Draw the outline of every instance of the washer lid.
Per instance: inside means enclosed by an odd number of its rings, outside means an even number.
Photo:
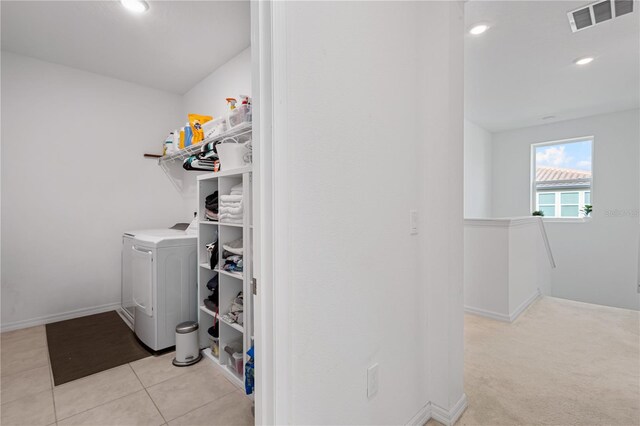
[[[146,245],[152,245],[158,247],[178,246],[187,245],[195,245],[197,242],[197,235],[180,230],[170,229],[149,229],[147,230],[142,230],[126,232],[125,231],[124,236],[132,237],[139,242]]]

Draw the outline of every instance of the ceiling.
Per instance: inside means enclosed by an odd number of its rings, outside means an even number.
[[[465,23],[467,29],[479,22],[486,22],[492,27],[480,36],[465,35],[465,114],[468,119],[492,132],[535,125],[640,107],[640,5],[636,0],[633,13],[621,16],[575,33],[570,30],[567,13],[594,1],[484,1],[472,0],[465,3]],[[573,60],[585,56],[594,56],[596,60],[585,66],[576,66]],[[544,120],[548,116],[556,117]]]
[[[1,6],[1,46],[4,50],[179,94],[183,94],[213,71],[250,45],[250,14],[248,1],[150,1],[148,12],[136,15],[123,8],[118,1],[2,1]]]

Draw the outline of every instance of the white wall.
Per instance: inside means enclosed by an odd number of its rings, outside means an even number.
[[[120,241],[123,230],[172,226],[175,222],[190,222],[195,206],[196,172],[185,172],[177,162],[171,174],[182,182],[182,191],[176,190],[155,160],[142,158],[143,153],[159,153],[168,132],[184,124],[190,112],[218,117],[227,111],[225,98],[251,94],[251,56],[248,47],[195,86],[182,97],[110,78],[9,53],[2,51],[2,329],[60,317],[70,312],[110,306],[120,301]],[[34,123],[41,129],[46,129],[46,138],[25,137],[25,129],[34,128]],[[46,154],[54,156],[52,161],[39,160]],[[42,259],[36,268],[34,256]]]
[[[464,271],[464,295],[465,307],[468,311],[503,320],[509,317],[509,226],[502,226],[501,220],[493,226],[488,226],[484,224],[477,226],[472,219],[465,219],[464,248],[465,252]]]
[[[183,200],[173,188],[155,160],[143,159],[143,152],[159,153],[168,129],[178,124],[182,108],[182,97],[102,76],[9,53],[2,52],[1,86],[2,92],[2,327],[18,326],[31,321],[120,302],[120,262],[121,236],[124,231],[143,228],[164,227],[189,220],[184,214]]]
[[[545,228],[541,218],[528,216],[528,217],[492,219],[465,219],[464,234],[464,305],[466,311],[502,321],[513,322],[540,294],[549,295],[551,284],[551,270],[554,266],[553,257],[547,243]]]
[[[275,162],[276,173],[286,175],[288,187],[276,189],[287,194],[289,221],[287,229],[288,265],[293,290],[290,296],[292,345],[290,423],[297,424],[406,424],[432,400],[448,411],[462,396],[462,209],[463,198],[462,35],[462,5],[448,2],[289,2],[277,5],[286,19],[284,47],[287,57],[276,64],[286,71],[285,101],[286,119],[274,121],[274,128],[284,127],[288,149],[284,165]],[[378,395],[367,399],[367,367],[378,362],[380,378]],[[409,234],[409,209],[421,209],[420,236]],[[424,101],[398,108],[397,96],[411,92]],[[446,214],[432,207],[435,199],[447,206]]]
[[[480,126],[470,121],[465,119],[464,126],[464,214],[466,218],[488,218],[492,216],[492,134]]]
[[[217,118],[227,113],[228,107],[225,98],[234,97],[240,102],[239,95],[251,96],[251,49],[247,48],[229,61],[217,69],[183,95],[182,106],[182,116],[185,123],[188,118],[188,114],[193,113],[212,116]],[[186,214],[192,215],[195,210],[196,196],[196,177],[201,172],[184,171],[180,164],[171,171],[182,183],[182,195],[184,199]]]
[[[593,181],[593,200],[594,210],[591,220],[585,223],[561,223],[545,221],[549,240],[558,266],[552,273],[552,295],[580,301],[640,310],[640,300],[637,292],[638,230],[639,189],[640,174],[637,160],[640,147],[640,125],[639,110],[630,110],[611,114],[600,115],[546,125],[495,133],[493,140],[493,215],[499,217],[530,215],[530,151],[532,143],[551,141],[584,136],[594,136]]]
[[[463,350],[463,271],[464,133],[464,66],[463,61],[464,31],[463,2],[418,2],[417,24],[420,31],[418,56],[420,63],[419,93],[420,105],[419,115],[421,143],[418,150],[419,166],[421,228],[419,260],[422,289],[426,290],[421,314],[426,316],[427,341],[426,345],[428,397],[432,404],[434,417],[443,424],[448,422],[438,414],[448,409],[453,421],[466,405],[466,397],[463,392],[464,355]],[[434,208],[434,203],[442,202],[445,208]]]
[[[465,257],[464,270],[464,291],[465,309],[469,312],[512,323],[540,294],[548,295],[550,287],[550,272],[554,264],[552,256],[546,244],[547,239],[542,219],[538,217],[523,217],[521,218],[486,219],[465,219],[464,246]]]
[[[213,116],[217,119],[229,110],[225,98],[232,97],[240,101],[239,95],[251,95],[251,49],[247,48],[212,73],[184,94],[183,112],[186,120],[187,114],[194,113]]]

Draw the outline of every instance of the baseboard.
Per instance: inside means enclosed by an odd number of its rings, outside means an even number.
[[[461,397],[451,410],[447,410],[433,403],[429,402],[419,410],[407,424],[411,426],[423,426],[432,418],[446,426],[453,426],[462,415],[468,406],[468,402],[466,394],[463,393]]]
[[[514,321],[534,302],[540,297],[541,297],[541,293],[539,289],[536,289],[536,291],[517,307],[513,312],[508,315],[473,307],[467,306],[464,307],[466,313],[477,315],[496,320],[510,323]]]
[[[509,315],[499,313],[495,312],[472,307],[468,306],[465,306],[464,309],[466,313],[468,313],[481,316],[500,321],[507,322],[511,322],[511,319]]]
[[[530,296],[520,305],[509,315],[509,322],[513,322],[534,302],[540,297],[541,297],[541,293],[539,289],[535,289],[537,290]]]
[[[431,403],[429,402],[419,410],[409,422],[407,422],[407,426],[423,426],[430,420],[432,416]]]
[[[49,315],[32,319],[17,321],[9,323],[4,323],[0,326],[0,330],[3,332],[26,328],[61,321],[100,313],[118,309],[120,307],[120,303],[112,303],[89,308],[85,308],[58,314]]]
[[[437,421],[447,426],[453,426],[458,420],[462,415],[466,409],[468,405],[468,400],[466,394],[463,393],[461,397],[455,405],[449,410],[447,410],[435,404],[431,404],[431,417]]]

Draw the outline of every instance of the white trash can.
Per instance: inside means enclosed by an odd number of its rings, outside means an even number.
[[[173,361],[173,365],[178,366],[187,366],[195,364],[202,358],[202,354],[200,353],[198,341],[198,323],[194,321],[187,321],[176,325],[176,355]]]

